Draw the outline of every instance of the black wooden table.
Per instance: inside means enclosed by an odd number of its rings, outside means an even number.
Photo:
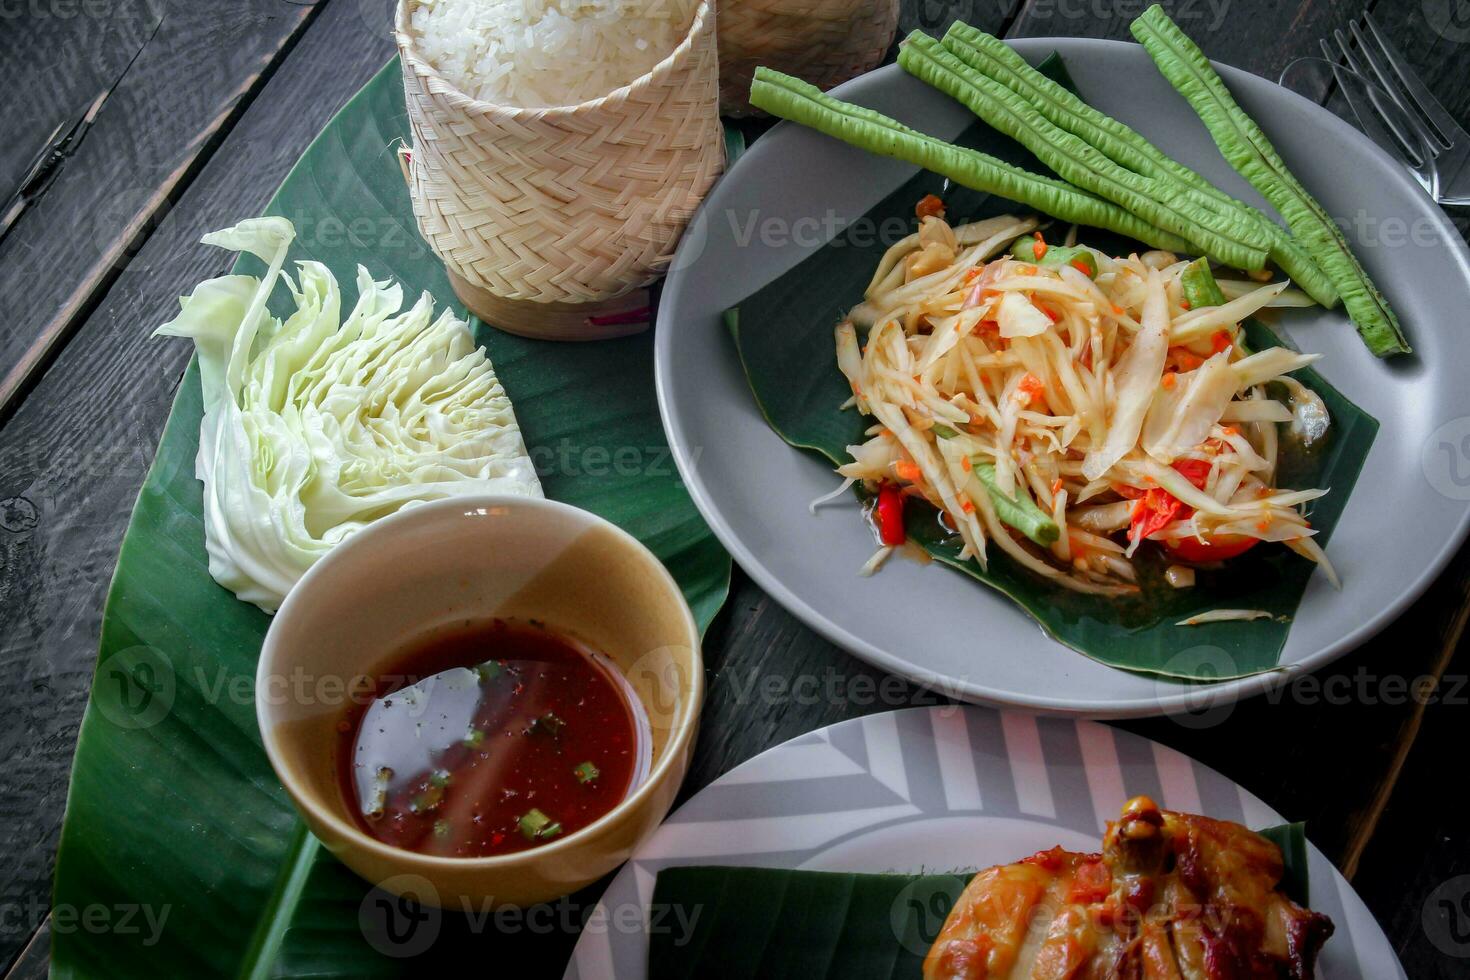
[[[46,966],[51,871],[64,808],[70,761],[93,670],[104,594],[129,513],[190,351],[189,345],[148,343],[147,333],[196,282],[222,273],[231,259],[196,243],[202,233],[259,211],[310,139],[390,55],[390,0],[0,0],[0,194],[7,194],[59,124],[108,91],[90,130],[0,245],[0,760],[0,828],[0,962],[11,976],[39,976]],[[1422,599],[1383,633],[1327,670],[1201,723],[1167,719],[1125,724],[1233,776],[1291,819],[1307,820],[1311,836],[1355,885],[1389,934],[1411,978],[1470,977],[1470,832],[1462,799],[1470,660],[1459,647],[1470,605],[1470,548],[1463,549]],[[708,634],[710,694],[686,795],[768,746],[845,718],[939,699],[860,664],[797,622],[737,570],[729,602]],[[1470,13],[1463,0],[1176,0],[1165,5],[1212,57],[1274,79],[1297,56],[1318,53],[1317,40],[1369,8],[1451,112],[1469,123]],[[1146,0],[905,0],[901,28],[941,32],[956,16],[1004,37],[1078,35],[1121,39]]]

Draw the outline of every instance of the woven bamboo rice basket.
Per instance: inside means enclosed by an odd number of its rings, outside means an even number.
[[[721,113],[736,116],[760,114],[747,103],[754,68],[764,65],[806,80],[824,90],[871,69],[882,60],[897,33],[899,0],[718,0],[718,26]]]
[[[568,107],[512,108],[472,99],[437,73],[416,51],[409,18],[418,0],[399,0],[395,22],[413,145],[404,164],[418,229],[445,265],[456,294],[480,319],[509,332],[549,339],[596,339],[646,330],[647,286],[664,271],[682,231],[724,165],[724,141],[718,114],[718,68],[712,0],[697,5],[689,32],[673,52],[642,77],[602,97]]]

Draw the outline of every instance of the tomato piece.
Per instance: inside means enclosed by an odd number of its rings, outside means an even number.
[[[1164,542],[1165,549],[1175,557],[1187,562],[1207,562],[1227,560],[1239,556],[1260,542],[1260,539],[1242,535],[1217,534],[1211,537],[1208,543],[1202,543],[1193,536],[1183,538],[1173,542]]]
[[[1206,484],[1212,465],[1209,461],[1194,459],[1180,459],[1173,464],[1173,468],[1187,479],[1197,488],[1203,490]]]
[[[883,545],[896,547],[904,544],[906,539],[903,515],[903,496],[897,485],[885,482],[880,488],[874,514],[880,540]]]

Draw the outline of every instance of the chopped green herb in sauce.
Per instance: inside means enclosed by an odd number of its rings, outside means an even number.
[[[518,826],[523,836],[530,840],[545,840],[559,835],[562,830],[561,824],[554,821],[539,809],[533,808],[519,819]]]

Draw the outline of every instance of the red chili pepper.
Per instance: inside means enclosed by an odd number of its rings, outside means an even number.
[[[1222,352],[1230,347],[1234,343],[1234,339],[1229,331],[1222,329],[1217,331],[1212,335],[1211,340],[1212,351],[1217,354]]]
[[[1193,513],[1193,509],[1184,504],[1176,496],[1161,488],[1151,488],[1138,499],[1133,508],[1130,524],[1130,539],[1145,538],[1157,532],[1176,519],[1188,519]],[[1173,468],[1199,489],[1204,489],[1212,466],[1208,461],[1195,459],[1183,459],[1174,463]],[[1126,488],[1119,488],[1120,493]]]
[[[930,216],[943,217],[946,209],[943,200],[934,194],[927,194],[918,201],[915,208],[916,217],[920,219]]]
[[[1041,260],[1047,252],[1048,247],[1042,235],[1039,231],[1035,236],[1035,240],[1032,247],[1032,252],[1036,260]]]
[[[1206,544],[1191,536],[1164,543],[1166,549],[1172,555],[1184,561],[1197,562],[1221,561],[1236,557],[1258,544],[1260,539],[1239,535],[1215,534]],[[1202,491],[1206,485],[1212,465],[1209,461],[1191,458],[1176,461],[1172,467]],[[1184,521],[1192,515],[1194,510],[1171,496],[1177,506],[1173,517]],[[1158,530],[1144,531],[1144,537]],[[1168,492],[1149,490],[1150,494]]]
[[[1130,541],[1145,538],[1159,531],[1173,521],[1183,506],[1179,500],[1167,491],[1160,488],[1149,489],[1134,505],[1131,513],[1129,537]]]
[[[1085,261],[1081,258],[1073,258],[1069,264],[1090,278],[1093,274],[1093,268]]]
[[[897,485],[885,482],[880,487],[875,510],[875,519],[881,543],[886,546],[899,546],[905,544],[906,538],[903,515],[903,496]]]

